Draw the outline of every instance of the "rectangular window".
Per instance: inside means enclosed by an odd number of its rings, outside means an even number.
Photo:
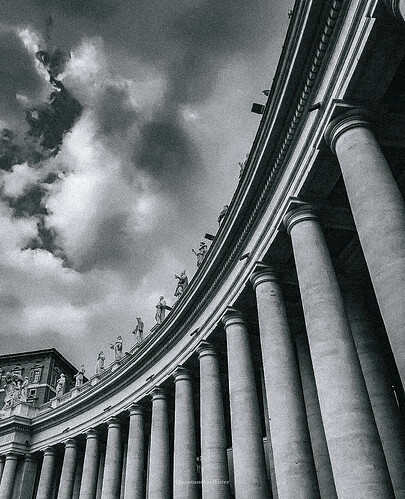
[[[35,370],[34,372],[33,379],[33,383],[39,383],[40,381],[41,375],[41,371],[39,370]]]

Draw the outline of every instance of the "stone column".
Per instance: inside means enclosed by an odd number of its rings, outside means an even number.
[[[196,458],[195,419],[192,385],[190,373],[185,369],[180,367],[174,372],[175,386],[175,410],[174,433],[174,465],[173,488],[173,495],[174,499],[197,499],[198,495],[197,479]]]
[[[277,482],[275,474],[274,463],[274,459],[271,439],[270,422],[267,397],[265,385],[264,374],[263,369],[261,372],[261,389],[263,405],[266,432],[267,444],[268,475],[270,476],[270,483],[272,495],[272,499],[279,499],[277,489]]]
[[[73,490],[76,466],[77,452],[77,444],[74,439],[70,439],[65,442],[65,450],[62,469],[59,487],[58,495],[58,499],[71,499]]]
[[[268,267],[254,272],[250,278],[256,293],[264,374],[270,422],[271,439],[272,443],[278,495],[280,499],[284,499],[296,497],[311,499],[319,497],[319,492],[306,415],[299,374],[295,356],[293,342],[288,323],[283,298],[276,274]]]
[[[170,468],[171,464],[169,438],[169,427],[167,403],[166,396],[163,390],[159,388],[155,388],[151,393],[152,401],[152,415],[149,466],[148,499],[170,499],[171,495],[171,485]]]
[[[99,433],[94,429],[89,429],[86,433],[86,443],[83,468],[79,499],[93,499],[95,496],[97,488],[97,482],[99,462]]]
[[[357,230],[383,320],[402,381],[405,388],[405,337],[403,333],[405,329],[405,203],[389,167],[364,115],[360,110],[354,110],[333,121],[328,128],[326,137],[338,158]]]
[[[129,410],[130,414],[129,433],[128,440],[125,487],[124,499],[142,499],[144,496],[144,479],[145,457],[145,444],[143,411],[140,405],[134,403]]]
[[[389,12],[401,22],[405,22],[405,0],[384,0],[384,2]]]
[[[295,337],[297,355],[305,404],[310,435],[321,498],[337,499],[337,495],[332,470],[321,413],[320,408],[308,343],[305,334],[301,333]]]
[[[227,447],[222,392],[218,358],[214,348],[208,343],[203,340],[198,349],[200,368],[200,416],[201,438],[201,459],[202,485],[202,499],[227,499],[230,495],[230,490],[227,457]]]
[[[24,460],[19,495],[18,494],[19,499],[32,499],[34,488],[38,462],[37,458],[32,454],[26,454]]]
[[[55,461],[55,451],[53,447],[49,447],[44,450],[42,466],[40,476],[37,493],[36,499],[48,499],[51,497],[51,493],[53,484],[53,480]]]
[[[120,493],[121,471],[121,462],[122,458],[121,447],[121,425],[119,419],[113,416],[108,422],[108,430],[106,450],[105,463],[102,488],[101,499],[118,499]]]
[[[392,486],[359,361],[337,281],[320,225],[310,207],[303,206],[287,214],[284,221],[291,236],[308,338],[324,428],[337,492],[339,499],[386,499],[394,497]]]
[[[0,488],[0,495],[1,499],[12,499],[13,495],[15,476],[17,467],[18,459],[18,455],[11,453],[7,454],[6,453]]]
[[[378,331],[376,331],[367,306],[367,299],[361,286],[347,281],[343,288],[343,293],[346,310],[369,395],[376,422],[394,489],[395,497],[405,497],[405,444],[404,433],[405,425],[400,413],[392,387],[391,378],[387,368],[382,345],[379,339]]]
[[[247,328],[241,313],[229,307],[222,319],[226,331],[228,362],[228,371],[231,415],[232,448],[233,453],[235,484],[235,497],[262,499],[270,497],[270,492],[265,462],[263,440],[256,386]]]
[[[0,457],[0,483],[1,485],[1,481],[4,468],[5,462],[5,457],[6,456],[2,455]]]

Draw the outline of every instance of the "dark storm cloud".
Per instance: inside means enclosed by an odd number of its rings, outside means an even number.
[[[24,118],[24,107],[16,97],[17,94],[25,95],[30,99],[37,98],[39,93],[44,87],[44,83],[40,78],[35,68],[33,59],[28,54],[22,42],[17,35],[9,31],[3,32],[0,31],[0,63],[1,73],[0,96],[0,118],[9,120],[11,126],[22,122]]]
[[[270,36],[266,19],[270,9],[267,1],[263,0],[202,0],[198,1],[178,0],[146,0],[117,2],[110,0],[27,0],[26,4],[36,13],[32,17],[35,28],[42,32],[49,27],[46,20],[51,16],[52,22],[49,38],[72,50],[79,45],[84,36],[101,36],[112,68],[118,67],[121,74],[125,79],[133,70],[131,61],[136,56],[164,72],[167,77],[167,89],[161,99],[160,106],[155,122],[144,124],[141,129],[141,140],[134,155],[142,167],[159,180],[164,176],[170,184],[184,179],[185,174],[189,180],[200,171],[200,164],[179,115],[179,106],[185,104],[197,104],[205,101],[213,92],[219,70],[235,56],[256,53]],[[126,97],[124,89],[109,87],[104,90],[96,110],[100,132],[107,136],[128,131],[136,119],[136,114]],[[15,12],[6,9],[6,15],[15,19]]]

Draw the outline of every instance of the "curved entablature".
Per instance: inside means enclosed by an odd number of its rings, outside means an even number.
[[[369,88],[370,67],[377,66],[372,46],[388,43],[390,21],[397,24],[380,0],[342,2],[309,0],[296,3],[281,58],[252,150],[224,221],[197,273],[166,319],[136,348],[112,365],[104,375],[94,377],[73,395],[68,394],[41,407],[38,414],[14,415],[0,424],[0,453],[23,454],[25,444],[30,454],[44,451],[38,490],[47,491],[47,467],[57,453],[64,449],[62,476],[71,476],[70,461],[85,440],[82,476],[91,476],[96,457],[89,451],[105,441],[105,468],[102,488],[106,498],[118,497],[120,460],[125,453],[127,461],[126,489],[142,498],[143,469],[136,457],[146,452],[139,437],[146,419],[150,421],[149,476],[160,476],[156,483],[147,482],[151,497],[166,497],[172,485],[175,497],[197,497],[195,457],[201,458],[203,497],[227,497],[229,493],[228,465],[235,477],[230,485],[238,497],[269,498],[269,487],[281,497],[356,497],[356,484],[360,483],[366,496],[378,482],[383,497],[393,497],[393,491],[405,487],[405,473],[398,468],[404,457],[383,422],[392,417],[391,433],[402,425],[392,400],[403,410],[401,381],[405,376],[405,347],[398,332],[405,323],[405,317],[398,313],[401,296],[388,290],[400,287],[402,258],[398,251],[405,237],[405,208],[396,178],[405,178],[391,149],[401,143],[388,135],[381,116],[389,116],[387,100],[405,52],[405,28],[385,65],[387,75],[375,82],[371,99],[353,99]],[[372,346],[364,335],[371,328],[378,328],[381,345],[365,360],[362,353]],[[352,310],[362,292],[376,308],[374,320],[364,318],[362,304]],[[196,437],[193,404],[199,404],[200,434]],[[173,482],[167,463],[167,454],[173,455]],[[374,361],[386,349],[389,362]],[[359,292],[356,280],[360,274],[366,283]],[[383,392],[387,396],[384,403],[372,397]],[[366,435],[363,440],[349,441],[354,434]],[[393,215],[382,224],[381,219],[388,211]],[[350,444],[352,454],[346,458],[344,449]],[[386,388],[369,387],[379,380]],[[120,441],[126,441],[126,453],[121,452]],[[174,437],[171,444],[169,426],[172,422]],[[287,452],[289,443],[294,441],[294,452]],[[15,460],[10,458],[7,467],[12,471]],[[85,487],[96,487],[93,477]],[[379,441],[390,442],[383,450]],[[343,425],[350,419],[349,432]],[[266,470],[265,451],[270,465]]]

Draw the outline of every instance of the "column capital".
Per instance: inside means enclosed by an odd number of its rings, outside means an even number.
[[[109,430],[111,428],[120,428],[121,424],[120,419],[119,421],[118,417],[112,416],[114,417],[109,418],[106,422],[108,426]]]
[[[44,449],[43,452],[44,457],[47,456],[52,456],[55,454],[55,450],[54,447],[48,447]]]
[[[184,380],[191,380],[191,375],[190,371],[182,366],[178,366],[174,372],[173,373],[174,381],[176,382]]]
[[[350,129],[357,128],[371,128],[369,115],[365,109],[352,109],[338,116],[330,122],[324,134],[325,141],[329,146],[334,154],[336,154],[336,148],[335,150],[336,143],[340,136]]]
[[[224,314],[221,319],[221,320],[224,325],[225,329],[226,329],[231,325],[237,324],[241,324],[246,326],[246,321],[243,314],[238,310],[232,307],[227,307],[227,308]]]
[[[99,437],[99,432],[94,428],[90,428],[85,432],[86,438],[86,440],[93,439],[98,439]]]
[[[25,461],[28,462],[32,462],[36,461],[36,459],[33,453],[26,453],[24,456]]]
[[[217,353],[213,345],[208,342],[204,340],[198,345],[197,351],[199,359],[204,356],[212,356],[217,357]]]
[[[5,457],[5,461],[16,460],[18,459],[18,455],[14,453],[11,452],[11,453],[6,454]]]
[[[292,227],[298,223],[303,221],[310,220],[317,220],[317,215],[316,215],[312,206],[308,204],[302,204],[296,208],[290,209],[284,217],[283,222],[286,227],[288,234],[290,234]]]
[[[403,22],[405,22],[404,16],[405,8],[404,1],[402,0],[383,0],[386,7],[390,14],[392,15],[397,19]]]
[[[75,448],[77,447],[77,443],[75,439],[74,438],[70,438],[63,442],[65,446],[65,449],[70,448]]]
[[[136,403],[133,403],[128,409],[128,410],[130,417],[133,416],[143,415],[143,409],[140,404]]]
[[[249,279],[252,284],[254,289],[260,284],[264,282],[274,282],[279,280],[277,272],[270,266],[266,266],[262,264],[258,264],[255,268]]]
[[[155,387],[149,394],[151,397],[152,402],[154,402],[156,400],[166,400],[166,395],[165,391],[161,388],[159,387]]]

